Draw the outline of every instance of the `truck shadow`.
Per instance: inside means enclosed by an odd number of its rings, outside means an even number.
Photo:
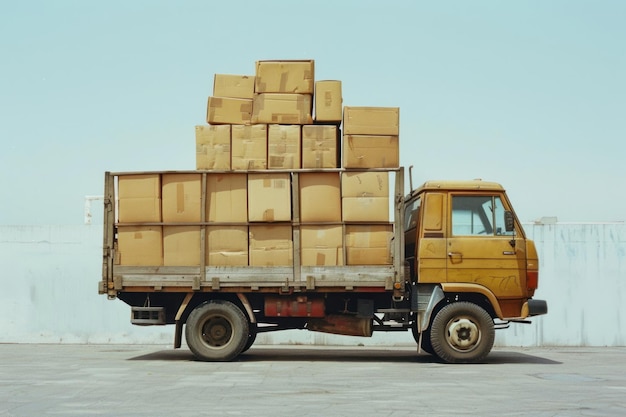
[[[375,349],[363,347],[351,348],[315,348],[294,346],[284,347],[264,347],[253,347],[239,356],[235,361],[240,362],[296,362],[300,361],[313,362],[352,362],[375,363],[405,363],[444,364],[435,357],[424,353],[419,354],[414,349]],[[561,362],[526,353],[515,351],[498,350],[493,352],[480,364],[535,364],[556,365],[563,364]],[[164,350],[130,358],[128,360],[162,361],[198,361],[188,349]]]

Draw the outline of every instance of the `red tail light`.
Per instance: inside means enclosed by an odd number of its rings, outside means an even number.
[[[527,271],[527,289],[530,290],[534,290],[538,288],[538,271],[534,270],[536,271]]]

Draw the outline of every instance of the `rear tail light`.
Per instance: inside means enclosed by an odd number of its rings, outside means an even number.
[[[534,290],[538,288],[538,271],[534,270],[536,271],[527,271],[527,289],[532,290]]]

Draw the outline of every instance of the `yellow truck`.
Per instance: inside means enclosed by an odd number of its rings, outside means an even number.
[[[308,202],[302,200],[301,181],[316,170],[286,170],[290,192],[291,219],[269,223],[288,228],[287,265],[256,265],[247,262],[254,248],[243,254],[244,265],[214,265],[207,254],[211,246],[212,226],[233,227],[233,223],[213,221],[204,209],[194,221],[140,221],[119,218],[121,179],[150,176],[163,179],[167,175],[192,175],[201,184],[197,203],[204,207],[209,205],[210,183],[218,173],[205,171],[105,173],[105,202],[102,279],[99,284],[99,293],[126,303],[131,307],[131,323],[138,325],[175,325],[174,347],[181,348],[183,331],[188,347],[200,361],[231,361],[251,347],[258,333],[294,329],[370,337],[374,331],[411,331],[419,348],[448,363],[474,363],[483,361],[493,347],[496,328],[505,328],[511,323],[529,323],[528,318],[547,313],[547,302],[532,298],[538,286],[538,257],[534,243],[527,238],[503,187],[496,183],[478,180],[464,181],[429,181],[405,194],[404,168],[367,170],[390,174],[393,218],[389,223],[369,223],[367,227],[388,230],[385,240],[388,262],[367,262],[379,255],[365,251],[358,252],[365,262],[349,262],[357,254],[347,241],[360,239],[350,233],[359,223],[302,221],[301,214]],[[195,261],[172,262],[147,261],[140,265],[125,265],[121,239],[182,227],[195,231],[190,246],[182,248],[183,253],[200,253]],[[345,262],[310,264],[302,246],[305,233],[326,231],[333,227],[339,230],[342,242],[332,255]],[[237,226],[249,231],[258,226],[249,222]],[[329,170],[340,176],[349,174],[348,169]]]

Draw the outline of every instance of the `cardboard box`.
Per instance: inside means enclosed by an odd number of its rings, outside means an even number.
[[[248,237],[248,225],[241,226],[208,226],[206,230],[207,252],[205,261],[207,266],[246,266],[249,264],[248,257],[249,248]]]
[[[341,204],[341,198],[340,175],[338,172],[317,172],[313,173],[299,173],[300,209],[300,222],[340,222],[342,217]]]
[[[274,124],[312,124],[312,96],[307,94],[286,94],[264,93],[262,94],[256,94],[253,101],[252,115],[251,119],[253,124],[257,123]]]
[[[128,174],[118,176],[118,198],[161,198],[161,189],[160,174]]]
[[[258,222],[291,221],[291,186],[289,173],[275,173],[271,174],[248,174],[248,220],[251,222]]]
[[[338,168],[338,156],[339,130],[337,126],[333,125],[304,125],[302,128],[302,168]]]
[[[299,169],[301,166],[301,125],[269,125],[268,130],[268,169]]]
[[[390,135],[399,136],[399,108],[395,107],[349,107],[344,107],[343,121],[344,135]]]
[[[344,265],[343,254],[343,230],[341,225],[333,226],[301,226],[300,230],[301,250],[301,265],[306,266],[335,266]]]
[[[163,266],[199,266],[201,258],[200,237],[200,226],[163,226]]]
[[[172,173],[172,174],[162,174],[162,214],[163,222],[200,222],[202,209],[201,204],[201,174],[194,174]]]
[[[318,122],[335,122],[340,123],[342,120],[342,88],[341,81],[331,80],[325,80],[315,82],[315,120]]]
[[[238,173],[225,173],[223,174],[211,174],[207,175],[206,210],[206,221],[211,222],[247,223],[248,219],[247,196],[247,175]]]
[[[118,178],[118,222],[161,222],[161,183],[159,174],[121,175]]]
[[[249,241],[250,247],[249,251],[250,257],[250,266],[261,266],[265,267],[274,266],[293,266],[293,247],[292,230],[291,225],[250,225],[249,230]]]
[[[219,74],[215,74],[214,78],[213,97],[224,97],[248,99],[252,99],[254,95],[255,77],[246,75]]]
[[[161,222],[161,198],[120,198],[118,202],[118,218],[120,223],[144,223]]]
[[[343,155],[343,168],[394,168],[399,167],[399,143],[398,136],[351,135],[344,135],[342,157]]]
[[[364,196],[371,197],[388,197],[389,193],[389,173],[372,171],[367,172],[359,171],[354,171],[350,172],[343,172],[341,177],[342,185],[342,197],[360,197]]]
[[[116,263],[120,265],[129,266],[159,266],[163,265],[163,235],[161,226],[119,226],[117,234],[117,251],[115,255]]]
[[[246,99],[219,97],[209,97],[207,108],[207,123],[212,124],[241,124],[246,125],[250,124],[252,109],[252,99]]]
[[[196,170],[230,170],[231,164],[231,125],[201,125],[195,127],[196,139]]]
[[[388,265],[392,263],[391,254],[391,239],[393,235],[393,230],[392,225],[346,225],[346,232],[345,243],[346,247],[347,265]]]
[[[389,197],[348,197],[342,199],[342,205],[343,221],[348,222],[362,222],[389,221]]]
[[[314,94],[314,60],[268,60],[266,61],[256,61],[256,68],[255,93],[287,93]]]
[[[368,222],[381,221],[385,222],[389,221],[389,176],[387,172],[342,172],[342,221],[349,221]]]
[[[231,135],[231,169],[236,171],[259,170],[263,170],[267,168],[267,125],[259,124],[247,126],[233,125]]]

